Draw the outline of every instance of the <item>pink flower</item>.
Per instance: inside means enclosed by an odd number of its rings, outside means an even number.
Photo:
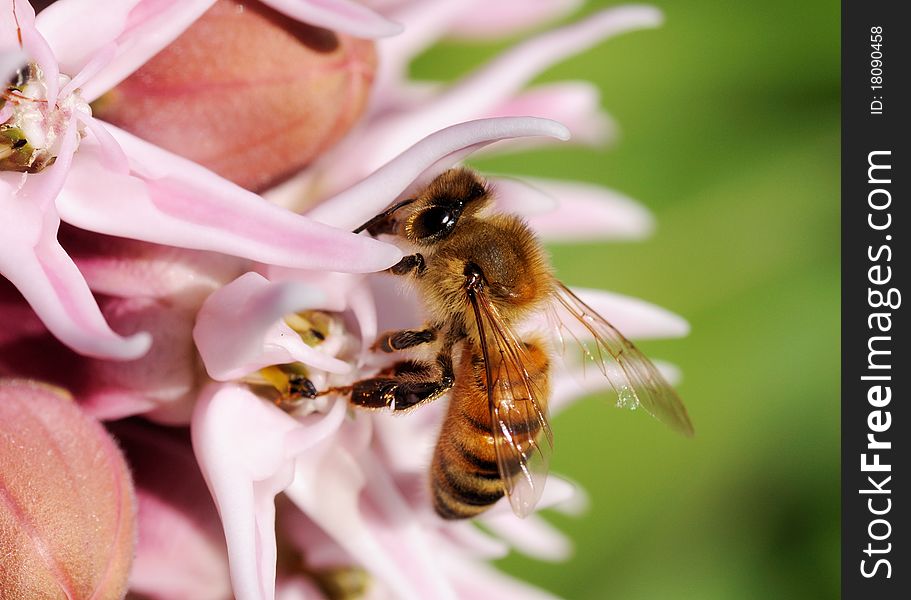
[[[66,159],[69,170],[38,216],[59,214],[74,226],[60,229],[80,284],[100,295],[93,313],[121,332],[151,331],[156,344],[139,360],[115,363],[104,357],[132,358],[108,332],[106,352],[95,351],[97,331],[85,329],[66,337],[34,306],[44,324],[0,287],[0,374],[27,376],[67,386],[87,411],[102,418],[143,417],[112,425],[136,474],[139,536],[131,589],[148,597],[320,598],[339,586],[367,586],[371,598],[548,598],[552,596],[500,574],[486,563],[514,549],[543,560],[560,560],[572,552],[568,541],[538,514],[519,521],[503,501],[481,517],[486,533],[469,523],[443,521],[434,513],[427,491],[428,464],[445,408],[443,399],[403,417],[349,409],[344,398],[332,395],[295,403],[290,390],[298,374],[320,389],[347,384],[376,372],[385,362],[370,349],[378,331],[420,325],[422,306],[386,275],[365,275],[394,263],[402,254],[396,248],[345,233],[476,151],[508,146],[512,151],[550,140],[602,143],[613,130],[591,85],[573,82],[521,89],[539,70],[610,35],[659,23],[660,15],[650,7],[625,7],[602,12],[574,25],[535,36],[452,86],[418,84],[405,80],[408,59],[444,34],[493,36],[535,25],[573,8],[574,1],[547,0],[523,11],[477,9],[479,2],[372,0],[368,5],[406,27],[403,35],[378,42],[383,66],[368,111],[354,131],[289,182],[264,194],[275,203],[303,213],[296,216],[226,182],[208,171],[90,117],[66,117],[110,134],[110,144],[86,126],[86,137],[42,172],[13,176],[41,183]],[[651,215],[624,195],[589,184],[499,177],[493,179],[499,209],[524,214],[543,240],[639,238],[651,230]],[[147,57],[150,38],[160,48],[212,3],[145,0],[120,13],[120,24],[100,27],[115,44],[106,67],[97,67],[99,84],[81,89],[104,91]],[[645,302],[593,290],[577,290],[630,338],[677,336],[687,332],[684,320]],[[311,21],[355,33],[366,22],[372,34],[392,32],[387,20],[343,2],[289,2],[268,2],[283,11],[329,6],[336,22]],[[577,384],[578,369],[573,365],[554,372],[552,412],[608,384],[599,377]],[[565,479],[551,475],[538,507],[575,513],[584,508],[585,496]],[[76,14],[57,7],[46,22],[65,23]],[[185,427],[175,431],[147,424],[144,419]],[[70,9],[90,0],[62,0],[55,5]],[[46,336],[45,326],[70,348]]]
[[[56,240],[60,220],[91,231],[176,246],[221,252],[254,260],[299,268],[369,271],[392,265],[400,255],[393,247],[351,235],[279,209],[186,160],[155,147],[92,116],[89,103],[152,56],[197,18],[213,2],[141,0],[111,4],[92,0],[62,0],[41,13],[39,19],[25,0],[15,0],[0,12],[0,39],[6,49],[18,40],[29,63],[20,69],[18,82],[4,92],[0,115],[0,235],[4,240],[0,272],[15,285],[53,334],[81,354],[124,360],[144,355],[152,341],[146,332],[123,337],[109,327],[79,270]],[[277,8],[320,24],[343,26],[361,34],[387,34],[396,27],[355,4],[340,0],[310,3],[273,0]]]

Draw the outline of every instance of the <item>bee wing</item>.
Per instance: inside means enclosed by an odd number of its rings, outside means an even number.
[[[483,291],[470,294],[479,333],[486,375],[488,397],[498,470],[513,511],[522,518],[531,513],[543,491],[553,447],[553,436],[546,414],[547,398],[526,369],[526,364],[531,364],[524,345],[499,315],[498,311]]]
[[[613,326],[585,303],[561,282],[554,282],[556,300],[553,313],[559,339],[565,344],[567,332],[581,347],[585,359],[594,363],[596,367],[609,382],[618,395],[618,405],[634,409],[641,407],[655,418],[687,436],[692,436],[694,430],[684,405],[672,387],[663,377],[653,363]],[[592,342],[584,341],[574,333],[572,324],[565,321],[561,313],[570,317],[584,328],[584,333],[593,337]]]

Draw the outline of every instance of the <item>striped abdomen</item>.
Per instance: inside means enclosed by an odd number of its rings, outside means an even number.
[[[471,518],[483,512],[504,495],[504,488],[497,462],[489,404],[485,369],[480,349],[466,344],[463,350],[449,407],[437,444],[431,469],[431,484],[434,507],[440,516],[447,519]],[[527,355],[526,370],[546,401],[549,363],[546,354],[536,345],[526,344]],[[525,436],[536,437],[540,429],[539,422],[530,420],[523,423]],[[505,466],[510,473],[515,473],[519,467],[518,463]],[[497,365],[492,363],[492,373],[497,374]],[[518,388],[523,382],[516,381],[512,384]]]

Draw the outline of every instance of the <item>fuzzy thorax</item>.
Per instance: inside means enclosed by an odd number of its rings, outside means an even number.
[[[417,282],[432,319],[441,322],[459,321],[470,338],[478,340],[474,314],[468,297],[466,267],[472,265],[481,271],[483,292],[507,325],[516,325],[543,306],[552,293],[553,277],[545,250],[526,224],[520,218],[510,215],[494,215],[485,218],[464,217],[455,232],[438,246],[428,258],[426,272]]]

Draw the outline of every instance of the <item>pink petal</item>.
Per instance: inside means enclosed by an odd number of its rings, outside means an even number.
[[[59,60],[63,72],[72,75],[81,71],[100,49],[114,42],[123,29],[130,11],[140,0],[123,0],[116,2],[107,2],[103,0],[62,0],[50,4],[36,16],[36,27],[43,35]],[[86,35],[86,31],[91,31],[93,35]]]
[[[577,497],[581,492],[576,485],[558,475],[550,473],[546,481],[545,488],[538,503],[535,507],[535,511],[551,508],[558,509],[562,506],[568,504],[572,506],[578,502]],[[509,516],[515,519],[522,519],[514,514],[508,502],[504,500],[497,503],[481,517],[482,521],[489,518],[496,518]]]
[[[0,272],[15,285],[52,333],[59,339],[77,351],[87,355],[128,361],[142,355],[148,350],[151,340],[148,334],[138,334],[128,337],[122,337],[110,329],[79,270],[56,240],[59,221],[52,206],[42,215],[37,211],[44,195],[55,190],[61,183],[61,172],[65,177],[67,164],[66,156],[62,153],[57,162],[43,173],[28,175],[26,184],[15,197],[0,192],[0,211],[5,217],[0,223],[0,231],[4,240],[4,250],[0,257]]]
[[[503,558],[509,553],[510,549],[508,545],[501,540],[484,532],[475,525],[474,521],[454,521],[446,524],[443,528],[443,533],[452,540],[454,545],[462,551],[474,557],[484,560],[495,560]]]
[[[378,322],[376,305],[374,299],[366,282],[362,280],[359,285],[354,288],[348,299],[348,305],[358,325],[362,343],[361,351],[367,353],[370,347],[376,339],[378,334]]]
[[[13,114],[15,109],[12,103],[6,102],[0,109],[0,123],[5,123]]]
[[[495,598],[499,600],[559,600],[555,596],[504,574],[495,568],[483,562],[470,560],[459,554],[453,553],[447,553],[441,556],[445,563],[446,570],[449,577],[455,584],[460,600],[474,600],[480,598]]]
[[[186,430],[151,426],[138,420],[109,424],[109,429],[116,435],[132,469],[138,503],[138,542],[130,578],[130,590],[151,599],[185,598],[219,600],[231,596],[230,578],[223,531],[217,512],[195,459]]]
[[[339,427],[345,415],[345,402],[336,402],[328,415],[311,415],[301,423],[239,385],[211,385],[200,397],[193,415],[192,435],[194,451],[219,511],[225,531],[234,593],[239,600],[256,599],[273,600],[275,591],[276,548],[274,497],[293,481],[295,463],[312,461],[313,450]]]
[[[352,0],[263,0],[264,3],[294,19],[327,29],[338,31],[364,38],[376,38],[397,35],[403,30],[402,26],[386,19],[377,13]]]
[[[579,0],[538,0],[531,2],[524,0],[499,0],[493,3],[474,2],[473,10],[464,10],[450,25],[450,33],[458,38],[473,39],[481,39],[500,38],[554,20],[575,10],[583,3]]]
[[[170,303],[193,304],[196,310],[210,293],[239,276],[249,268],[249,261],[216,253],[182,249],[93,233],[63,224],[57,236],[76,263],[92,290],[97,293],[129,298],[138,297],[166,299]]]
[[[372,415],[376,440],[390,464],[394,465],[398,472],[421,474],[423,478],[432,460],[432,456],[446,408],[446,402],[435,402],[404,418],[387,412],[380,412]]]
[[[519,519],[512,515],[505,514],[491,516],[483,519],[484,526],[492,532],[508,542],[513,548],[530,557],[540,560],[556,562],[568,559],[572,552],[572,546],[568,538],[541,517],[535,514],[529,515],[523,519]]]
[[[367,166],[374,166],[416,141],[421,132],[432,131],[451,123],[485,116],[504,103],[536,75],[553,64],[571,55],[585,50],[608,37],[639,28],[657,26],[661,21],[661,13],[652,7],[642,6],[627,6],[602,11],[578,23],[540,35],[509,50],[479,70],[472,73],[442,93],[438,98],[421,109],[403,112],[378,122],[369,132],[367,139],[358,142],[374,149],[367,161]]]
[[[609,380],[597,372],[593,372],[590,366],[586,368],[580,365],[571,364],[554,370],[552,377],[552,391],[549,408],[552,417],[577,401],[589,396],[606,393],[610,396],[615,396],[616,392]],[[656,359],[654,363],[660,372],[668,382],[674,385],[680,381],[681,375],[679,368],[674,365]]]
[[[450,583],[445,581],[439,560],[434,556],[434,540],[422,523],[415,519],[413,507],[397,487],[388,469],[375,454],[367,452],[360,458],[368,478],[364,501],[367,518],[373,520],[380,541],[395,558],[401,570],[406,573],[412,569],[411,577],[423,598],[431,597],[443,599],[455,596]]]
[[[324,295],[317,289],[305,284],[292,282],[272,283],[257,273],[249,272],[213,293],[206,301],[199,312],[193,336],[209,376],[219,381],[238,379],[268,365],[299,362],[333,373],[345,373],[351,369],[348,364],[304,343],[300,336],[281,320],[287,315],[307,309],[324,307]]]
[[[494,119],[483,119],[451,126],[426,137],[353,186],[310,211],[309,216],[316,220],[345,228],[354,228],[382,210],[426,172],[434,170],[441,171],[477,149],[499,140],[527,136],[547,136],[566,140],[569,132],[561,125],[552,121],[527,117],[510,117]]]
[[[495,59],[480,70],[473,73],[452,88],[432,107],[432,111],[442,114],[455,114],[474,115],[483,113],[485,108],[504,101],[540,72],[571,55],[579,53],[610,37],[633,30],[658,26],[662,20],[661,13],[656,8],[645,6],[625,6],[601,11],[577,23],[544,33],[512,48]]]
[[[615,136],[616,126],[611,118],[600,107],[600,90],[595,86],[587,82],[578,82],[562,82],[540,85],[520,93],[491,108],[484,116],[513,116],[532,115],[558,121],[567,126],[575,143],[599,145],[604,143]],[[513,144],[520,145],[521,141]]]
[[[364,448],[369,435],[369,417],[360,412],[353,427],[363,429],[354,433],[354,442],[327,443],[322,453],[311,453],[306,460],[298,460],[294,481],[286,491],[287,496],[357,561],[394,591],[394,597],[406,600],[433,598],[442,600],[454,597],[441,576],[434,576],[433,554],[416,522],[409,514],[410,508],[384,475],[381,466],[375,463],[360,464],[371,456]]]
[[[404,25],[404,30],[401,34],[380,41],[377,45],[380,60],[375,82],[375,109],[382,110],[398,95],[398,89],[406,82],[408,66],[412,59],[440,39],[457,16],[471,7],[472,0],[456,2],[449,0],[427,0],[419,2],[408,2],[390,12],[392,18]]]
[[[14,44],[20,45],[24,55],[39,65],[44,73],[47,89],[47,98],[50,104],[55,103],[57,98],[59,79],[58,63],[54,53],[41,33],[36,27],[34,10],[29,2],[25,0],[13,0],[5,3],[5,7],[0,10],[0,44],[7,49]]]
[[[38,16],[38,26],[52,44],[57,55],[63,58],[61,64],[66,73],[78,73],[102,47],[113,42],[117,44],[118,51],[113,60],[82,87],[84,97],[91,102],[113,87],[176,38],[195,20],[210,7],[214,0],[131,0],[113,3],[102,0],[65,0],[51,5]],[[85,31],[92,31],[94,35],[86,36]]]
[[[44,212],[53,206],[54,199],[58,196],[68,177],[78,141],[77,133],[76,120],[72,119],[67,124],[57,157],[53,164],[39,173],[31,174],[3,173],[4,178],[20,178],[21,183],[15,194],[19,201],[26,204],[32,204]]]
[[[161,150],[112,126],[107,128],[130,157],[133,176],[119,175],[106,168],[97,144],[84,140],[70,173],[68,183],[56,201],[62,218],[71,224],[93,231],[181,247],[221,252],[267,263],[303,268],[361,272],[380,270],[400,260],[401,251],[388,244],[334,229],[269,204],[260,197],[224,180],[194,163]]]
[[[279,536],[285,539],[293,547],[304,556],[307,567],[317,570],[329,569],[343,565],[353,565],[357,562],[314,522],[301,511],[287,498],[283,497],[276,503],[280,525]]]
[[[493,189],[494,203],[498,211],[518,214],[526,218],[542,215],[549,215],[559,209],[559,202],[557,198],[546,192],[538,186],[532,184],[527,177],[493,176],[488,176],[487,179]]]
[[[586,303],[628,338],[635,339],[645,339],[683,337],[689,333],[689,324],[681,317],[656,305],[636,298],[600,290],[572,287],[573,291]],[[584,327],[571,330],[583,339],[590,335]],[[567,319],[564,323],[571,328],[575,325]],[[545,320],[546,315],[541,315],[541,321]],[[571,337],[566,344],[572,343]]]
[[[378,308],[377,313],[378,320],[377,331],[387,331],[419,327],[424,321],[424,310],[418,295],[407,289],[407,285],[401,278],[386,274],[379,274],[368,277],[368,283],[374,301]]]
[[[80,113],[76,117],[94,137],[98,148],[100,157],[105,167],[115,173],[122,175],[128,175],[130,171],[129,160],[123,150],[110,133],[102,122],[87,115]]]
[[[369,282],[369,276],[332,272],[307,271],[271,266],[267,266],[264,271],[271,282],[295,282],[304,283],[324,293],[324,301],[320,308],[334,312],[349,311],[357,324],[362,342],[362,351],[366,352],[377,337],[377,310]]]
[[[58,56],[68,57],[64,67],[70,73],[78,72],[104,44],[116,41],[119,53],[110,64],[83,86],[84,95],[90,102],[112,88],[180,35],[213,4],[214,0],[133,0],[113,5],[96,0],[70,0],[52,5],[39,15],[39,26],[52,42]],[[378,37],[397,34],[401,28],[366,8],[347,0],[265,0],[267,4],[293,18],[315,25],[364,37]],[[84,31],[93,31],[94,36],[85,36]]]
[[[276,600],[322,600],[324,596],[311,579],[300,576],[295,576],[291,577],[281,578],[277,581]]]
[[[140,359],[120,362],[86,358],[75,353],[50,336],[25,303],[0,303],[0,329],[9,334],[0,344],[0,373],[45,381],[66,388],[76,395],[84,411],[101,420],[115,419],[143,413],[165,423],[187,423],[192,409],[200,375],[191,334],[196,309],[176,306],[170,300],[105,298],[101,301],[102,312],[113,326],[128,333],[141,329],[151,332],[155,341],[150,350]]]
[[[2,45],[0,45],[0,76],[5,81],[10,80],[15,73],[19,69],[27,63],[28,58],[23,51],[19,48],[17,43],[10,43],[10,39],[4,39]],[[8,119],[12,112],[12,107],[10,103],[6,103],[0,111],[0,123],[4,122]]]
[[[526,214],[530,224],[545,241],[569,243],[609,239],[626,240],[640,239],[650,234],[655,225],[650,213],[638,203],[612,190],[591,184],[523,177],[525,185],[509,184],[503,186],[499,181],[496,186],[498,206],[505,205],[505,209]],[[532,212],[523,209],[528,203],[535,207],[543,204],[542,196],[556,200],[557,208],[551,212],[536,210]]]
[[[61,90],[60,95],[65,97],[74,91],[79,89],[87,82],[98,74],[115,56],[117,49],[116,45],[112,43],[101,47],[97,51],[80,71],[72,77]]]

